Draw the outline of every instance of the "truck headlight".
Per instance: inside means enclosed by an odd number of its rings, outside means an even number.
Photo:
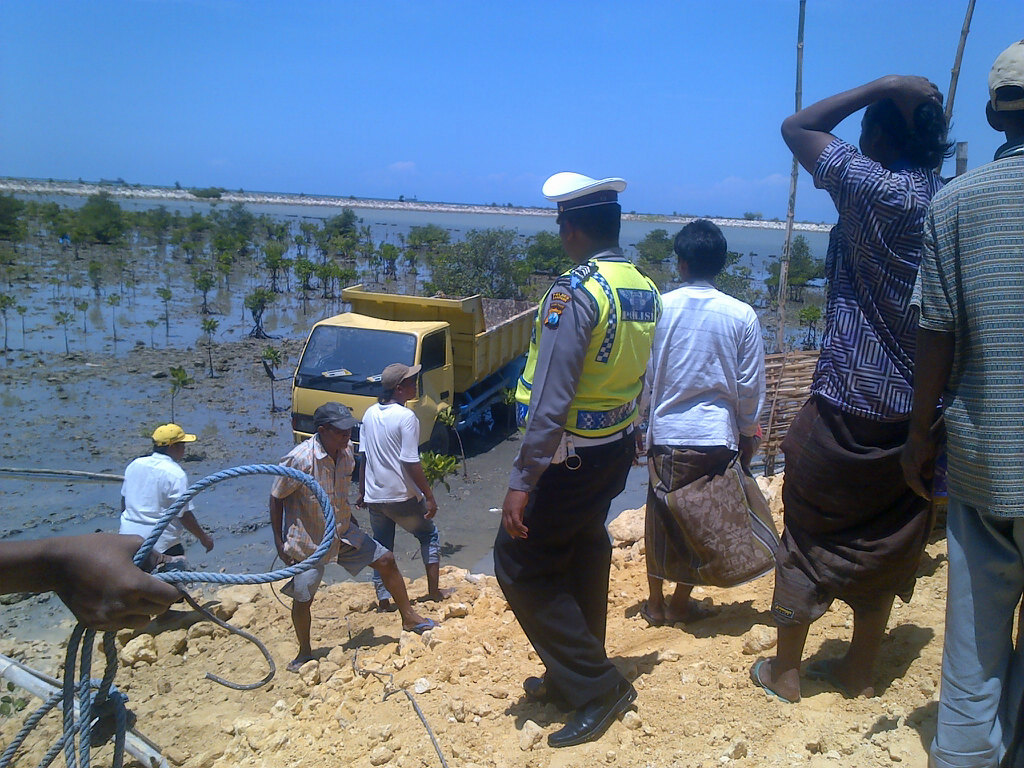
[[[316,430],[314,423],[313,415],[302,414],[294,412],[291,415],[291,422],[293,431],[309,434],[315,434]]]

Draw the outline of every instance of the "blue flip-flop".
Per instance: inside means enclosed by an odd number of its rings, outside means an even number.
[[[439,627],[439,623],[431,619],[425,619],[424,621],[405,631],[409,631],[421,635],[425,632]]]
[[[749,675],[751,680],[757,685],[770,697],[774,697],[787,704],[793,704],[794,702],[781,695],[770,687],[761,679],[760,672],[763,666],[770,660],[763,658],[757,660],[751,667]]]

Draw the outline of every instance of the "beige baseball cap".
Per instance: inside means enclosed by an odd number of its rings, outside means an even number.
[[[997,57],[990,71],[988,81],[991,107],[997,111],[1005,111],[1024,110],[1024,98],[1011,100],[997,99],[996,92],[1000,88],[1013,86],[1024,89],[1024,39],[1012,44]]]

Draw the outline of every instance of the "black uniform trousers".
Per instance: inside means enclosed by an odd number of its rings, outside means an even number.
[[[631,433],[612,443],[575,449],[581,463],[578,469],[569,469],[565,463],[550,466],[541,477],[523,514],[529,538],[513,539],[500,527],[494,547],[495,575],[517,619],[546,668],[545,681],[576,708],[605,693],[624,679],[606,656],[605,639],[611,548],[605,522],[612,500],[623,490],[635,453],[635,443]]]

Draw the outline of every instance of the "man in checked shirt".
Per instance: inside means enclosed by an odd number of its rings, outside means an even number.
[[[309,570],[295,576],[281,591],[293,599],[291,615],[299,646],[298,654],[286,667],[294,673],[314,657],[311,645],[311,604],[324,575],[326,562],[336,559],[353,577],[368,565],[378,571],[400,612],[403,629],[420,634],[437,626],[436,622],[421,616],[412,608],[404,582],[391,551],[363,532],[352,519],[348,499],[354,459],[349,439],[356,421],[348,407],[336,403],[328,403],[319,407],[314,414],[315,434],[295,447],[279,463],[313,476],[328,494],[336,518],[336,537],[324,559]],[[274,481],[269,502],[271,526],[278,554],[286,566],[304,560],[314,552],[325,532],[326,522],[319,504],[306,485],[289,477],[279,476]]]

